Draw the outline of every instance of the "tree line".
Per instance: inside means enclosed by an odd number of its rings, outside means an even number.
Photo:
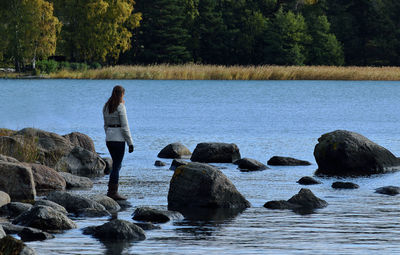
[[[90,63],[97,62],[108,65],[121,64],[153,64],[168,63],[172,64],[193,63],[227,65],[345,65],[376,66],[399,65],[400,44],[400,2],[395,0],[191,0],[8,0],[0,2],[0,61],[14,64],[17,69],[52,56],[61,56],[65,61]]]

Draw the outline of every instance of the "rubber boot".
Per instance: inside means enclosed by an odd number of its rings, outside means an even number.
[[[115,200],[127,200],[127,198],[123,196],[118,193],[118,184],[110,183],[108,185],[108,189],[107,196]]]

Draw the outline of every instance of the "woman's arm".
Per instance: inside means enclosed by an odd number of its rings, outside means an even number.
[[[124,104],[120,104],[118,107],[118,112],[120,119],[121,127],[121,131],[123,136],[125,140],[128,144],[129,146],[133,145],[133,141],[131,135],[128,121],[126,111],[125,105]]]

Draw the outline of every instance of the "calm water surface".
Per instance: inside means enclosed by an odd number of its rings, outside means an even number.
[[[373,189],[386,185],[400,185],[400,173],[389,174],[367,178],[347,179],[361,185],[359,190],[334,190],[330,187],[335,178],[319,179],[323,184],[308,187],[318,196],[329,203],[328,207],[318,210],[314,214],[300,215],[290,211],[265,209],[262,204],[270,200],[288,199],[302,188],[295,182],[303,176],[312,176],[317,167],[313,155],[313,149],[320,135],[340,128],[360,133],[400,156],[400,99],[400,82],[290,81],[108,81],[70,80],[0,80],[0,126],[12,129],[34,127],[62,134],[78,131],[93,137],[98,153],[108,153],[105,145],[101,109],[111,92],[113,86],[118,83],[126,87],[126,105],[135,145],[135,153],[125,155],[120,182],[122,193],[129,196],[129,201],[133,207],[119,213],[117,217],[130,221],[135,207],[144,205],[166,210],[169,182],[173,172],[166,167],[158,168],[153,166],[159,151],[166,145],[173,142],[181,142],[193,150],[198,142],[224,142],[235,143],[239,146],[242,156],[256,159],[264,163],[274,155],[290,156],[310,161],[314,165],[297,167],[275,167],[261,172],[243,173],[230,164],[216,164],[227,168],[222,170],[252,204],[251,208],[235,215],[218,215],[206,220],[183,220],[162,224],[159,230],[146,231],[147,239],[141,242],[115,243],[102,243],[95,239],[82,234],[83,227],[105,223],[109,218],[74,219],[78,225],[78,229],[68,231],[49,241],[28,243],[39,254],[376,254],[400,254],[400,198],[375,194]],[[95,180],[95,186],[92,190],[72,191],[84,195],[105,193],[108,176]]]

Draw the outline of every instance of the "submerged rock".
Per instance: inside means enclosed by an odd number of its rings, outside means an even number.
[[[303,177],[296,182],[302,185],[308,185],[321,184],[321,182],[316,180],[313,178],[309,176],[304,176],[306,177]]]
[[[191,161],[195,162],[214,163],[232,163],[241,158],[238,146],[232,143],[231,144],[225,143],[199,143],[196,147],[192,154]]]
[[[378,193],[388,195],[393,195],[391,196],[398,195],[400,192],[400,187],[396,186],[386,186],[378,188],[375,190],[377,194]]]
[[[247,158],[243,158],[234,162],[234,164],[237,164],[239,169],[244,172],[253,171],[259,171],[267,169],[269,169],[267,166],[260,162],[254,159]]]
[[[332,188],[337,189],[358,189],[359,187],[360,186],[351,182],[335,182],[333,183],[332,184]]]
[[[307,161],[297,159],[289,157],[275,156],[273,156],[273,157],[269,159],[267,163],[268,165],[281,166],[302,166],[311,165],[311,163]]]
[[[140,227],[133,223],[123,220],[115,219],[111,221],[99,226],[85,228],[83,231],[84,234],[92,235],[97,238],[105,241],[110,240],[127,240],[132,241],[137,240],[135,241],[145,240],[146,238],[144,231]]]
[[[361,135],[353,132],[341,130],[339,130],[322,135],[318,140],[319,142],[315,147],[314,154],[318,167],[316,174],[320,175],[337,176],[358,176],[385,173],[400,169],[400,161],[389,151],[383,147],[373,142]]]
[[[168,209],[178,211],[187,208],[245,208],[250,207],[250,203],[240,194],[230,180],[219,170],[207,164],[199,163],[189,163],[188,165],[182,166],[176,169],[170,183],[168,198]]]
[[[287,201],[282,200],[274,201],[270,201],[264,204],[264,207],[271,209],[288,209],[296,211],[303,213],[311,213],[314,209],[323,208],[329,204],[325,201],[317,197],[308,189],[302,188],[299,193],[295,195]]]
[[[166,163],[162,161],[158,160],[156,160],[154,164],[155,166],[160,167],[166,166]]]
[[[142,221],[156,223],[163,223],[167,222],[171,220],[181,220],[183,219],[183,215],[181,213],[173,211],[159,210],[147,207],[140,207],[135,210],[133,214],[133,219],[138,221]]]
[[[187,147],[180,143],[173,143],[168,145],[161,150],[158,155],[159,158],[171,158],[169,159],[183,158],[190,157],[191,153],[189,149]]]
[[[185,165],[187,165],[189,162],[186,161],[181,159],[174,159],[171,164],[170,168],[168,169],[173,170],[174,170],[180,166]]]

